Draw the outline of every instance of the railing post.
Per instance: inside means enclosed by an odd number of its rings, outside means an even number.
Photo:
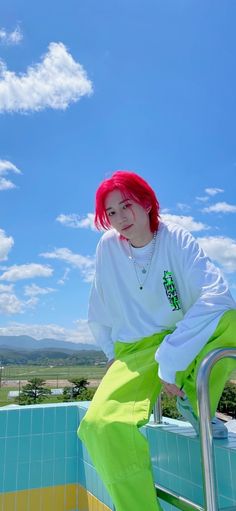
[[[216,482],[215,460],[214,456],[212,430],[211,423],[210,401],[209,396],[209,380],[212,367],[222,358],[236,358],[236,348],[229,349],[215,349],[206,356],[200,365],[197,378],[197,393],[199,409],[200,429],[200,437],[202,458],[203,483],[205,503],[205,509],[208,511],[218,511],[217,489]]]
[[[162,413],[161,398],[161,394],[159,394],[159,395],[153,409],[154,420],[154,424],[161,424],[162,422]]]

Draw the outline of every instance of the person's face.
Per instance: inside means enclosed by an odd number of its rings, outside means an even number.
[[[117,189],[107,194],[105,205],[106,213],[111,226],[117,230],[121,234],[128,239],[134,244],[145,243],[150,236],[150,225],[149,218],[150,206],[145,208],[130,198],[126,197]]]

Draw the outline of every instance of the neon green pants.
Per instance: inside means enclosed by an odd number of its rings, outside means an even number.
[[[155,493],[148,442],[138,429],[148,422],[154,404],[161,389],[161,383],[157,375],[158,367],[154,357],[157,348],[169,331],[166,331],[143,339],[135,343],[115,342],[115,361],[107,372],[95,394],[90,406],[78,429],[78,435],[87,447],[89,454],[113,501],[117,511],[157,511],[161,509]],[[213,349],[227,346],[236,347],[236,310],[230,310],[223,315],[214,333],[193,363],[183,372],[177,373],[177,384],[183,386],[196,412],[196,377],[199,364],[206,354]],[[210,397],[212,405],[212,415],[214,415],[219,399],[225,384],[236,365],[233,359],[224,359],[216,364],[212,371],[210,382]]]

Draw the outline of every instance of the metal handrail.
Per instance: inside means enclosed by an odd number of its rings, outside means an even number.
[[[212,368],[222,358],[236,358],[236,348],[226,348],[224,349],[216,349],[209,353],[200,364],[197,377],[197,398],[199,410],[200,436],[202,463],[204,497],[205,507],[203,508],[195,503],[178,495],[174,492],[163,487],[157,484],[155,485],[159,496],[173,505],[185,511],[192,506],[195,509],[204,509],[207,511],[219,511],[218,505],[216,485],[216,476],[214,455],[213,448],[213,442],[210,407],[209,392],[209,380]],[[160,395],[153,409],[154,415],[154,423],[159,425],[162,421],[161,407],[160,402]]]

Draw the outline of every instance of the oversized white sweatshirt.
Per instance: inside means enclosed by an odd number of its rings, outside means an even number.
[[[121,239],[119,234],[113,229],[106,232],[99,241],[96,253],[96,272],[90,295],[88,315],[88,323],[95,339],[110,360],[114,355],[114,341],[135,342],[144,337],[167,330],[173,331],[165,337],[156,353],[155,357],[159,365],[158,375],[166,382],[175,383],[175,372],[184,370],[193,360],[214,332],[221,317],[225,311],[236,308],[236,304],[229,291],[228,286],[220,271],[205,254],[191,234],[179,226],[161,221],[158,230],[155,248],[147,277],[141,291],[133,261],[130,257],[130,248],[127,240]],[[145,256],[145,248],[135,248],[135,258],[142,260],[142,251]]]

